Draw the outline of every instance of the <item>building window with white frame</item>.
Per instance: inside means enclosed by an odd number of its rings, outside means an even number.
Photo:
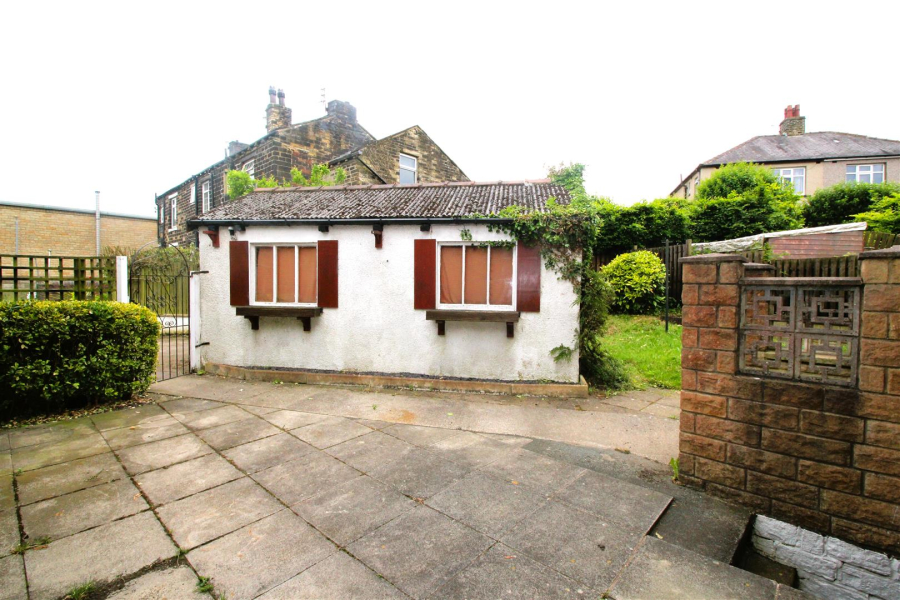
[[[313,245],[260,245],[254,247],[254,267],[255,273],[254,304],[272,304],[317,305],[317,247]]]
[[[403,154],[399,154],[399,184],[413,184],[417,183],[417,158]]]
[[[512,309],[514,294],[514,248],[510,247],[473,244],[441,244],[439,256],[439,306],[447,308],[503,308]]]
[[[211,180],[206,180],[201,185],[201,209],[204,214],[210,210],[211,190]]]
[[[192,207],[196,208],[196,184],[192,182],[190,189],[190,201],[189,206]]]
[[[773,172],[783,183],[788,183],[792,184],[795,193],[801,195],[805,194],[805,167],[799,167],[797,168],[788,168],[774,169]]]
[[[170,226],[169,230],[172,231],[177,229],[177,193],[176,193],[169,196],[170,206]]]
[[[247,173],[252,177],[254,176],[255,172],[255,160],[249,160],[243,164],[241,170]]]
[[[165,221],[165,206],[164,202],[160,200],[158,204],[158,214],[159,224],[164,225]]]
[[[872,164],[846,165],[846,182],[871,183],[884,183],[884,177],[885,165],[883,164]]]

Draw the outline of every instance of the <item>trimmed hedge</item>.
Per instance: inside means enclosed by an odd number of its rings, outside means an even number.
[[[666,270],[661,258],[649,251],[637,251],[619,255],[601,269],[602,276],[611,284],[613,291],[613,308],[615,312],[629,314],[651,314],[659,308],[664,301],[664,291]]]
[[[0,393],[0,416],[7,418],[47,414],[125,399],[145,390],[153,382],[157,357],[157,339],[161,328],[156,315],[143,306],[113,302],[86,301],[31,301],[22,303],[0,303]]]

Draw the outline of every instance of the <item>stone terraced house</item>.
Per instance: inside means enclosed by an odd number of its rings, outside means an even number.
[[[224,204],[226,200],[226,175],[229,170],[239,169],[258,176],[274,176],[277,180],[290,179],[290,170],[296,167],[308,176],[313,166],[325,163],[331,168],[342,167],[347,173],[346,185],[411,184],[441,182],[465,182],[470,180],[456,163],[417,125],[381,139],[376,139],[357,121],[356,108],[347,102],[333,100],[327,103],[326,116],[292,125],[292,110],[285,105],[285,92],[269,88],[270,101],[266,110],[267,134],[249,145],[234,141],[229,144],[228,156],[168,190],[156,196],[158,238],[161,245],[198,244],[198,233],[187,228],[186,222]]]

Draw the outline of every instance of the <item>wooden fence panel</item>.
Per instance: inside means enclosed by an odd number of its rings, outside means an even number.
[[[79,300],[111,300],[115,299],[116,281],[116,266],[115,257],[74,257],[35,255],[16,255],[0,254],[0,299],[7,301],[16,301],[29,299],[50,300],[74,299]]]
[[[864,244],[865,248],[874,250],[888,248],[900,242],[900,236],[891,233],[866,230],[864,234]]]

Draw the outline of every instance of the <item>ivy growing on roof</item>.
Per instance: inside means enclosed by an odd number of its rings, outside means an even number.
[[[259,179],[255,179],[245,171],[231,170],[226,174],[227,196],[231,199],[236,199],[244,196],[258,188],[290,187],[294,186],[307,187],[318,187],[340,185],[345,183],[347,175],[345,170],[339,167],[333,170],[329,169],[326,164],[318,164],[312,168],[309,178],[305,177],[303,173],[295,167],[291,169],[291,181],[283,180],[279,183],[273,176],[263,176]]]

